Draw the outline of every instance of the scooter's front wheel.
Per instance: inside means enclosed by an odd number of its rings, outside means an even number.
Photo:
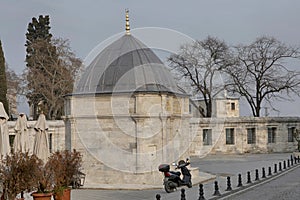
[[[168,193],[174,192],[176,189],[176,187],[174,187],[174,183],[170,181],[167,181],[164,185],[165,191]]]

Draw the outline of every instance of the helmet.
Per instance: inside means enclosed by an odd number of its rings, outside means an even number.
[[[180,160],[179,162],[178,160],[178,166],[185,164],[185,161],[184,160]]]

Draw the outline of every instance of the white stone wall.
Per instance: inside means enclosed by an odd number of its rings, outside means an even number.
[[[228,98],[225,98],[221,99],[217,99],[213,100],[212,117],[222,118],[225,117],[239,117],[239,100],[237,99]],[[233,109],[231,104],[234,104],[234,109]]]
[[[223,97],[225,98],[217,98],[212,101],[212,117],[215,118],[234,117],[238,117],[240,116],[239,111],[239,99],[235,98],[227,98]],[[195,100],[193,101],[194,105],[191,105],[191,112],[193,115],[193,117],[200,117],[199,112],[197,108],[194,107],[196,106],[200,106],[206,113],[206,106],[204,100]],[[234,108],[233,110],[232,104],[234,104]]]
[[[297,147],[297,142],[288,142],[288,128],[291,127],[300,128],[300,117],[263,117],[259,118],[249,117],[240,117],[238,118],[216,118],[208,119],[204,118],[200,120],[196,119],[191,119],[191,132],[196,135],[195,140],[192,142],[190,150],[191,154],[196,155],[204,155],[208,153],[214,154],[219,153],[231,154],[242,153],[260,153],[283,152],[293,152]],[[203,145],[203,129],[212,129],[212,145]],[[247,128],[255,128],[256,135],[255,144],[248,144],[247,135]],[[234,128],[234,144],[226,144],[226,128]],[[276,134],[275,143],[268,143],[268,127],[276,127]]]
[[[147,184],[154,185],[161,184],[161,177],[157,169],[158,165],[162,163],[171,163],[182,157],[187,157],[189,140],[189,102],[187,97],[176,96],[164,94],[138,94],[131,95],[107,95],[84,97],[76,96],[68,97],[66,104],[66,108],[71,109],[66,111],[66,130],[67,146],[70,148],[75,148],[84,153],[84,165],[86,176],[86,185],[114,183],[137,184]]]
[[[52,152],[65,149],[65,125],[63,121],[61,120],[48,120],[47,122],[49,126],[49,129],[47,133],[48,135],[48,138],[52,140],[48,142],[51,142],[52,146],[48,148],[51,148]],[[29,127],[28,131],[30,146],[29,152],[32,153],[33,149],[33,146],[36,132],[35,132],[34,128],[33,128],[36,122],[37,121],[28,121],[28,125]],[[12,136],[16,135],[14,129],[16,121],[8,121],[9,133]],[[49,134],[50,135],[52,136],[49,137]]]

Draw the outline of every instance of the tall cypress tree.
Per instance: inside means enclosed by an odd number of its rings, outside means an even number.
[[[52,56],[49,53],[49,48],[45,48],[45,46],[52,46],[51,42],[52,36],[50,32],[51,27],[50,26],[50,19],[48,15],[44,16],[41,15],[37,18],[33,17],[31,22],[28,25],[26,36],[26,60],[27,72],[28,90],[27,97],[31,106],[33,107],[33,118],[36,119],[37,117],[37,110],[38,104],[42,101],[46,101],[42,94],[38,92],[35,84],[34,83],[36,77],[31,73],[34,71],[41,71],[42,74],[44,69],[41,69],[40,65],[51,67],[47,62],[48,61],[47,57]],[[36,52],[43,53],[44,58],[43,63],[36,63]],[[56,51],[54,45],[51,49],[51,54],[55,54]],[[36,45],[41,44],[43,45]]]
[[[0,42],[0,102],[2,102],[7,113],[9,113],[9,109],[7,97],[7,86],[6,73],[5,60],[3,51],[2,46],[1,39]]]
[[[76,74],[80,67],[81,63],[80,59],[76,58],[75,54],[71,50],[67,41],[58,39],[53,39],[50,33],[50,20],[49,16],[39,16],[38,19],[32,17],[32,22],[29,23],[26,35],[26,44],[25,44],[27,53],[26,58],[27,69],[26,73],[27,81],[27,97],[33,112],[33,118],[36,119],[38,110],[42,108],[48,119],[60,119],[63,114],[64,96],[68,93],[72,92],[74,82]]]

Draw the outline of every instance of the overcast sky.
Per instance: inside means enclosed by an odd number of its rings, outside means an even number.
[[[124,10],[129,7],[130,13],[130,22],[131,28],[154,27],[159,27],[166,28],[178,31],[187,35],[194,39],[203,39],[209,35],[217,37],[224,40],[229,44],[249,43],[258,37],[263,35],[272,36],[290,45],[300,45],[300,0],[191,0],[187,1],[177,0],[128,0],[124,1],[100,0],[87,0],[83,1],[65,0],[0,0],[0,39],[1,39],[6,61],[11,69],[20,74],[25,66],[24,60],[25,58],[25,35],[28,24],[32,18],[41,15],[50,15],[50,19],[51,33],[56,37],[61,37],[70,40],[72,48],[78,57],[84,59],[93,48],[101,42],[111,36],[124,31]],[[280,115],[300,115],[299,106],[300,108],[299,99],[292,104],[287,103],[294,106],[285,106],[279,105]]]

